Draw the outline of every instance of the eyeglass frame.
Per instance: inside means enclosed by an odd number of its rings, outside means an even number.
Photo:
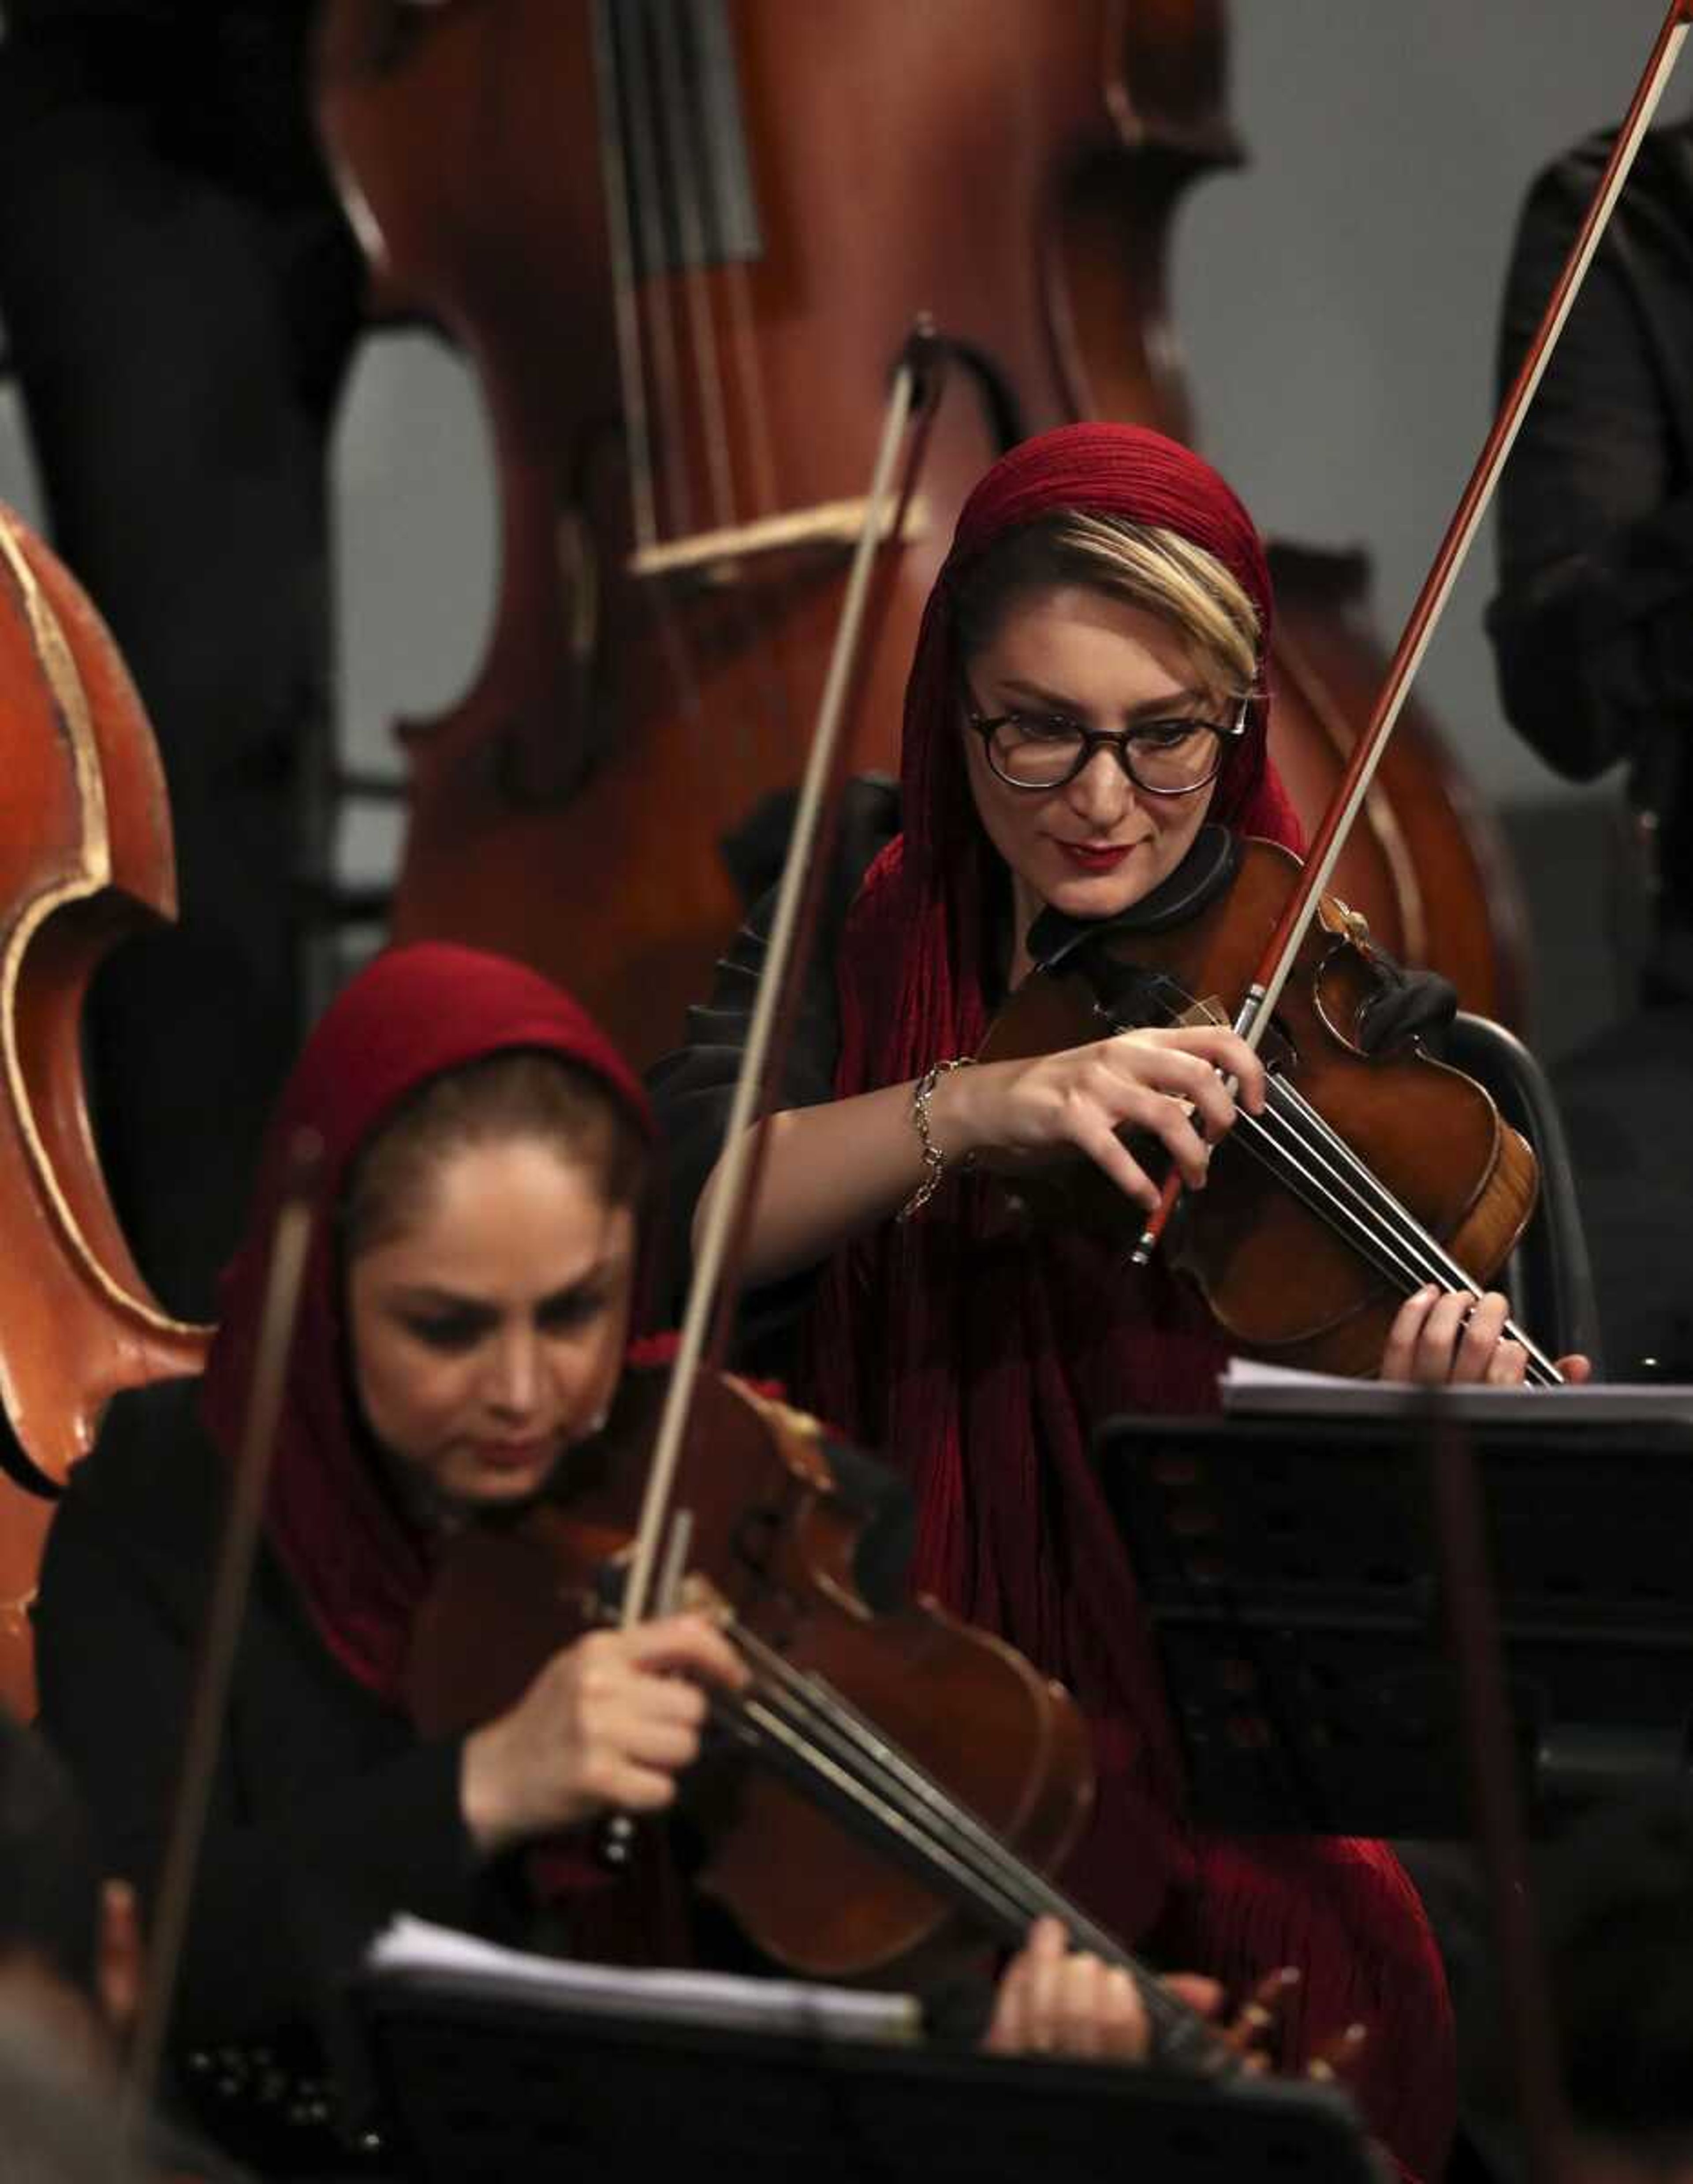
[[[1174,799],[1194,794],[1217,780],[1230,752],[1247,734],[1247,716],[1254,693],[1249,692],[1241,699],[1233,725],[1198,720],[1179,723],[1193,730],[1204,729],[1216,738],[1217,759],[1213,769],[1199,781],[1176,788],[1159,787],[1143,782],[1134,768],[1128,752],[1136,737],[1157,727],[1175,725],[1181,716],[1143,723],[1140,727],[1107,731],[1092,730],[1078,722],[1072,723],[1082,743],[1072,768],[1052,782],[1038,783],[1018,781],[1003,773],[994,760],[991,738],[998,727],[1031,716],[1015,710],[997,716],[985,716],[975,710],[968,683],[964,682],[965,716],[968,726],[981,736],[985,761],[997,781],[1014,790],[1028,794],[1048,794],[1069,785],[1086,770],[1100,748],[1110,748],[1128,781],[1143,794]],[[1048,716],[1068,719],[1066,715],[1056,714]]]

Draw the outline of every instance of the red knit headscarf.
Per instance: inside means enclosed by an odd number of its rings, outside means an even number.
[[[354,1400],[343,1309],[343,1269],[335,1221],[354,1160],[409,1097],[444,1072],[506,1050],[549,1052],[596,1078],[645,1139],[653,1137],[652,1115],[637,1079],[603,1032],[567,994],[530,970],[496,956],[444,944],[421,944],[382,954],[345,987],[318,1023],[289,1079],[272,1123],[244,1240],[222,1277],[221,1320],[204,1379],[204,1414],[215,1442],[232,1462],[243,1429],[272,1234],[290,1148],[302,1129],[314,1133],[324,1148],[318,1221],[309,1258],[273,1462],[267,1518],[269,1536],[328,1647],[349,1672],[387,1700],[397,1699],[414,1613],[430,1580],[425,1543],[400,1515],[374,1468]]]
[[[1436,2170],[1452,2114],[1450,2026],[1439,1963],[1410,1885],[1383,1846],[1292,1840],[1256,1845],[1194,1838],[1182,1821],[1182,1770],[1131,1573],[1089,1461],[1090,1431],[1114,1412],[1176,1413],[1211,1407],[1225,1346],[1202,1306],[1160,1268],[1132,1276],[1104,1249],[1074,1237],[1016,1233],[985,1179],[962,1177],[908,1225],[886,1224],[826,1268],[806,1333],[813,1406],[908,1468],[920,1507],[914,1582],[965,1618],[997,1631],[1075,1691],[1090,1717],[1100,1772],[1095,1825],[1068,1877],[1075,1893],[1118,1932],[1235,1983],[1293,1961],[1305,1972],[1283,2053],[1357,2017],[1373,2026],[1361,2086],[1377,2127],[1414,2170]],[[1215,555],[1249,594],[1267,644],[1272,605],[1263,550],[1249,515],[1221,477],[1187,449],[1142,428],[1081,425],[1025,442],[993,467],[970,497],[927,608],[908,692],[902,772],[903,833],[871,867],[850,913],[837,970],[841,1037],[835,1090],[842,1097],[914,1078],[936,1061],[977,1050],[1003,972],[1004,871],[974,811],[963,750],[955,585],[987,549],[1014,530],[1059,510],[1098,512],[1171,531]],[[1261,676],[1247,737],[1219,777],[1209,816],[1297,849],[1298,825],[1266,756],[1268,701]]]

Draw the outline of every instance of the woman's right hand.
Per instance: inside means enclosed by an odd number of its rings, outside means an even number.
[[[1162,1140],[1188,1189],[1204,1187],[1211,1145],[1233,1126],[1238,1106],[1255,1115],[1265,1105],[1265,1071],[1258,1057],[1233,1031],[1219,1026],[1132,1030],[1091,1045],[1025,1060],[981,1064],[941,1078],[930,1100],[931,1135],[949,1163],[972,1154],[981,1166],[1003,1170],[1038,1164],[1073,1149],[1091,1156],[1126,1195],[1150,1209],[1158,1202],[1159,1187],[1127,1150],[1118,1132],[1145,1132]],[[1226,1077],[1238,1078],[1238,1094],[1231,1098]],[[1190,1107],[1203,1123],[1203,1136],[1190,1117]]]
[[[489,1854],[610,1811],[650,1814],[668,1806],[675,1796],[675,1778],[697,1755],[708,1703],[705,1685],[735,1691],[749,1680],[746,1665],[724,1634],[702,1615],[687,1613],[620,1630],[594,1631],[551,1658],[513,1708],[467,1738],[460,1793],[467,1828],[479,1848]]]

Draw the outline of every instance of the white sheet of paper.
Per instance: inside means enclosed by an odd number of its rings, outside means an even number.
[[[635,1970],[545,1957],[511,1949],[403,1914],[394,1919],[372,1944],[366,1962],[372,1970],[486,1978],[508,1986],[516,1984],[561,2006],[647,2018],[895,2043],[914,2042],[921,2034],[921,2013],[916,1997],[803,1982],[694,1971]]]
[[[1611,1383],[1548,1389],[1464,1387],[1430,1390],[1409,1384],[1365,1380],[1303,1372],[1253,1360],[1232,1359],[1219,1380],[1224,1410],[1230,1414],[1378,1418],[1402,1415],[1408,1403],[1437,1404],[1452,1415],[1476,1423],[1569,1425],[1578,1428],[1657,1421],[1693,1423],[1693,1386]]]

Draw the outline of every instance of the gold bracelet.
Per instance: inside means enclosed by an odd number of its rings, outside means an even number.
[[[897,1214],[897,1221],[904,1223],[925,1206],[940,1187],[947,1163],[931,1135],[930,1103],[942,1076],[973,1065],[973,1057],[963,1056],[936,1062],[917,1080],[912,1095],[911,1121],[919,1140],[925,1173],[915,1191]],[[969,1166],[969,1156],[959,1166]]]

